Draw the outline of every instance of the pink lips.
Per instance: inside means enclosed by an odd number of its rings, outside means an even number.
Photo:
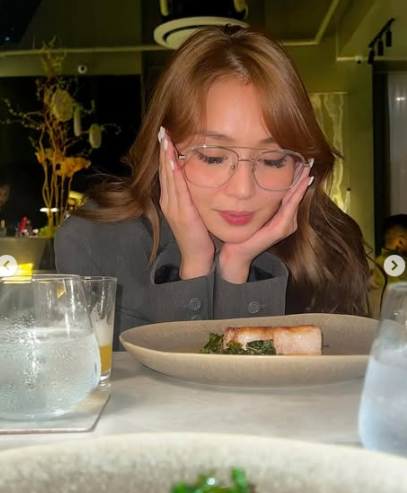
[[[248,224],[251,220],[253,216],[253,213],[247,212],[243,212],[223,211],[219,211],[223,219],[227,222],[232,225],[240,226]]]

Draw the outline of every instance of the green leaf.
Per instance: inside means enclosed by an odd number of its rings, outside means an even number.
[[[246,352],[241,344],[234,341],[230,341],[227,346],[227,349],[223,350],[223,353],[226,354],[246,354]]]
[[[248,484],[245,472],[239,469],[232,469],[231,474],[231,478],[233,486],[231,487],[219,484],[213,475],[204,476],[200,475],[194,485],[187,485],[184,483],[180,483],[172,488],[171,493],[255,493],[255,490]]]
[[[244,355],[276,355],[276,352],[273,340],[265,340],[253,341],[247,344],[245,350],[241,344],[234,341],[229,342],[226,349],[223,349],[223,336],[215,333],[210,333],[209,340],[205,346],[199,351],[204,354],[221,354]]]
[[[276,355],[276,351],[273,340],[262,340],[258,341],[253,341],[247,344],[247,353],[251,355]]]
[[[246,475],[244,471],[240,469],[233,469],[231,473],[232,480],[234,484],[235,488],[235,493],[250,493],[251,490],[247,481]]]
[[[223,335],[221,335],[214,333],[210,333],[209,340],[206,345],[202,348],[200,352],[203,353],[210,354],[214,353],[218,354],[222,353],[223,339]]]

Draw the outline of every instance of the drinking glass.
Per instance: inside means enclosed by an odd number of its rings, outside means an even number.
[[[407,282],[390,285],[387,289],[381,319],[378,335],[373,344],[363,390],[359,415],[359,431],[362,442],[365,448],[407,456]]]
[[[97,340],[91,325],[81,276],[42,274],[31,276],[0,278],[0,417],[7,419],[43,419],[55,417],[69,412],[89,395],[98,385],[100,374],[100,359]]]
[[[82,278],[88,305],[91,322],[99,344],[101,364],[101,370],[100,385],[105,385],[110,381],[112,362],[112,355],[114,328],[115,306],[117,282],[117,278],[105,276],[83,276]]]

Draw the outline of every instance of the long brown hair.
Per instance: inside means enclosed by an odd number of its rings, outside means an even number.
[[[154,240],[151,261],[155,259],[159,246],[159,204],[160,190],[158,178],[159,148],[157,135],[161,125],[166,128],[174,142],[183,141],[202,127],[207,92],[213,83],[224,78],[238,78],[244,83],[251,83],[258,91],[265,123],[272,136],[281,147],[299,152],[306,158],[315,158],[315,163],[311,173],[315,176],[315,185],[308,190],[298,210],[298,231],[270,249],[285,263],[289,271],[294,292],[306,294],[309,310],[364,315],[368,313],[367,295],[369,271],[361,230],[357,224],[331,201],[325,191],[332,179],[335,160],[339,155],[327,142],[317,122],[309,97],[293,63],[281,45],[259,33],[246,29],[226,26],[205,28],[192,35],[173,55],[158,83],[145,116],[140,132],[125,161],[131,169],[131,177],[106,181],[87,195],[99,205],[97,209],[81,210],[80,214],[94,220],[117,221],[146,216],[152,224]]]

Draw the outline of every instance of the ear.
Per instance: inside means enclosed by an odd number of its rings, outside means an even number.
[[[403,236],[400,236],[397,241],[397,245],[404,248],[407,248],[407,237]]]

